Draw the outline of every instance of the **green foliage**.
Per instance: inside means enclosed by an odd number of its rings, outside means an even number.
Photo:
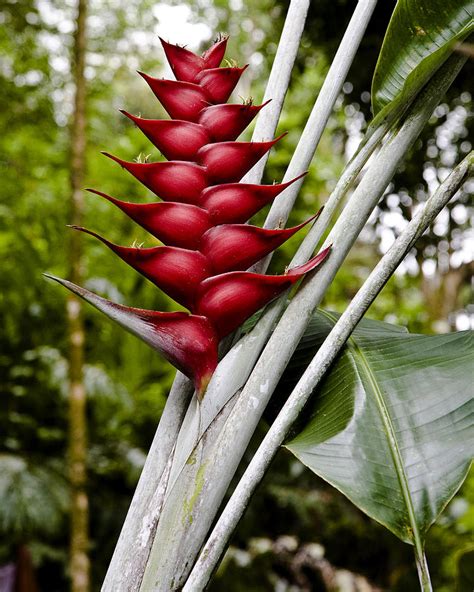
[[[456,44],[468,36],[474,29],[474,15],[471,1],[447,0],[430,0],[430,2],[420,2],[416,0],[398,0],[386,33],[375,71],[372,86],[372,106],[375,117],[374,124],[390,113],[408,104],[431,77],[433,72],[443,63],[452,52]]]
[[[42,279],[43,271],[66,276],[65,246],[69,238],[68,124],[71,111],[69,58],[73,14],[71,2],[0,1],[0,135],[0,257],[3,263],[0,278],[0,482],[10,493],[14,478],[21,487],[0,506],[0,562],[11,560],[16,540],[28,540],[39,572],[42,589],[54,592],[67,589],[67,497],[64,484],[66,478],[67,374],[64,295]],[[89,440],[89,482],[94,590],[98,590],[173,378],[173,370],[144,345],[90,309],[85,309]],[[139,69],[161,76],[162,56],[156,32],[168,5],[147,0],[118,1],[90,2],[88,62],[88,174],[85,184],[130,201],[154,199],[138,183],[98,153],[105,149],[130,160],[142,153],[161,158],[144,137],[116,110],[123,108],[147,117],[164,117],[164,112],[134,70]],[[244,549],[252,536],[273,539],[294,532],[301,542],[322,543],[332,564],[362,573],[390,590],[401,572],[411,572],[411,558],[401,545],[324,483],[317,480],[286,452],[281,455],[237,536],[235,544]],[[377,261],[382,233],[390,229],[388,213],[407,217],[432,188],[421,176],[428,167],[438,180],[463,152],[473,123],[466,118],[473,102],[466,92],[469,70],[431,122],[390,189],[369,229],[336,279],[326,299],[326,306],[341,311]],[[314,213],[330,192],[352,147],[369,120],[367,97],[371,69],[394,3],[379,3],[378,11],[335,111],[290,220],[294,224]],[[448,274],[464,270],[446,263],[446,254],[461,253],[467,222],[451,215],[440,233],[428,233],[412,257],[419,262],[416,271],[395,276],[370,311],[375,318],[399,322],[415,331],[436,330],[440,319],[451,313],[449,330],[468,299],[465,274],[460,276],[457,300],[431,299],[434,289],[421,272],[421,259],[433,258],[439,271],[434,279],[442,286]],[[291,132],[271,155],[264,182],[282,177],[354,3],[347,0],[311,2],[309,21],[278,132]],[[229,57],[240,56],[251,65],[239,93],[260,100],[276,46],[276,35],[288,2],[216,1],[212,3],[189,2],[189,21],[207,25],[210,35],[219,28],[231,34]],[[132,306],[170,310],[177,306],[92,240],[85,240],[86,287],[112,299]],[[437,591],[451,592],[460,553],[468,546],[468,529],[473,525],[474,483],[472,476],[428,537],[428,554],[437,559],[433,578]],[[87,193],[85,225],[126,246],[136,240],[151,246],[153,240],[107,203]],[[298,242],[298,237],[274,259],[273,271],[281,272]],[[238,567],[219,578],[220,589],[231,589],[243,571]],[[261,574],[250,561],[248,579],[258,588]],[[265,559],[279,575],[282,569],[272,551]],[[400,195],[400,203],[394,207],[389,195]],[[169,31],[165,36],[172,40],[180,31]],[[459,199],[467,205],[468,187]],[[36,493],[31,501],[27,496],[32,487]],[[449,510],[459,501],[458,511]]]
[[[0,493],[2,501],[0,512],[0,530],[14,540],[21,541],[34,536],[50,536],[59,533],[64,524],[68,503],[68,491],[67,484],[61,475],[49,467],[27,463],[23,458],[10,454],[0,454]]]
[[[474,448],[469,419],[473,412],[471,395],[472,377],[469,366],[472,361],[472,336],[471,332],[433,336],[414,335],[392,325],[363,320],[350,338],[342,354],[315,394],[309,413],[310,417],[286,445],[301,461],[348,496],[357,506],[391,530],[405,542],[414,543],[417,537],[422,537],[460,486],[468,469]],[[294,361],[301,370],[313,356],[320,342],[337,320],[337,316],[321,313],[315,317]]]

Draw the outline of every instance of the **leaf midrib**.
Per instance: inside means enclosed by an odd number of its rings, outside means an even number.
[[[376,378],[366,357],[363,351],[356,341],[353,336],[350,336],[347,343],[356,364],[360,371],[365,377],[373,393],[374,397],[382,422],[387,438],[389,448],[407,511],[409,520],[413,535],[413,542],[420,557],[423,552],[423,545],[415,514],[415,510],[413,504],[406,474],[404,468],[403,459],[399,449],[392,420]],[[335,324],[338,320],[326,311],[322,313],[329,318]]]

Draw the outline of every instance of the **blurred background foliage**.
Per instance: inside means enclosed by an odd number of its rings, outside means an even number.
[[[65,336],[65,293],[41,278],[43,270],[65,276],[70,198],[68,179],[69,131],[72,103],[70,56],[74,26],[73,0],[0,0],[0,255],[2,263],[0,278],[0,566],[13,560],[19,546],[29,545],[41,590],[51,592],[68,590],[68,493],[66,477],[67,385],[67,344]],[[87,185],[131,201],[151,198],[138,183],[99,153],[103,149],[129,160],[141,155],[161,156],[117,109],[123,108],[150,118],[166,116],[135,69],[155,75],[168,75],[157,34],[195,50],[205,47],[218,30],[231,34],[227,56],[250,65],[236,95],[261,100],[288,2],[275,0],[190,0],[186,3],[143,0],[90,0],[88,23],[89,41],[86,72],[88,87]],[[417,590],[411,549],[362,514],[336,491],[318,479],[287,453],[281,451],[243,520],[211,588],[224,591],[299,590]],[[175,372],[142,343],[87,308],[85,312],[87,334],[85,379],[88,391],[89,481],[93,589],[98,591]],[[435,114],[398,174],[325,299],[324,306],[341,312],[416,208],[472,147],[472,100],[468,83],[474,73],[468,64]],[[469,231],[468,197],[474,185],[471,180],[423,238],[368,312],[371,317],[404,325],[414,332],[441,332],[468,328],[473,318],[469,307],[472,241]],[[370,81],[394,1],[380,2],[320,145],[290,221],[297,223],[316,211],[325,200],[370,120]],[[281,180],[356,1],[322,0],[312,3],[304,37],[278,131],[290,132],[272,153],[263,181]],[[427,550],[436,591],[453,592],[459,563],[466,583],[472,575],[462,554],[472,548],[474,479],[471,475],[428,537]],[[116,301],[146,308],[175,311],[176,305],[98,243],[86,239],[86,286]],[[124,245],[153,240],[108,203],[87,194],[85,225]],[[301,237],[295,238],[277,252],[272,271],[282,270]]]

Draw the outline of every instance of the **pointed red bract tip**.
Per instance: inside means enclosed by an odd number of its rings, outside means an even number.
[[[125,247],[112,243],[97,233],[81,227],[73,226],[72,228],[86,233],[96,238],[102,242],[124,261],[148,279],[172,298],[190,310],[194,308],[195,297],[200,283],[212,273],[207,259],[202,253],[176,247],[160,246],[149,248]]]
[[[153,92],[172,119],[176,119],[195,122],[198,120],[200,111],[211,103],[210,97],[202,87],[196,84],[187,82],[175,81],[154,78],[143,73],[138,72],[145,80]]]
[[[199,203],[201,193],[209,183],[205,168],[194,163],[183,161],[177,161],[146,163],[140,163],[125,161],[103,151],[103,154],[118,163],[144,185],[162,199],[166,201],[195,204]]]
[[[194,82],[203,88],[206,92],[211,102],[216,103],[225,103],[229,98],[243,73],[248,66],[247,65],[241,68],[233,67],[208,69],[204,70],[197,75]]]
[[[296,276],[298,280],[301,277],[305,274],[310,272],[316,269],[328,256],[332,248],[332,245],[329,245],[306,263],[296,267],[289,269],[286,273],[286,275],[291,276]],[[322,207],[320,211],[318,214],[322,211]]]
[[[208,278],[201,283],[198,294],[195,312],[210,319],[221,339],[236,329],[248,318],[295,283],[306,273],[315,269],[327,256],[329,251],[327,249],[304,265],[294,268],[284,275],[270,276],[242,271],[231,272]]]
[[[206,63],[204,59],[183,47],[166,42],[160,36],[160,40],[164,51],[171,68],[177,80],[181,81],[192,82],[198,73],[206,67]]]
[[[161,312],[129,307],[114,303],[68,281],[45,273],[45,276],[59,283],[91,304],[100,311],[146,343],[161,354],[172,364],[192,380],[198,392],[198,396],[202,397],[208,382],[217,365],[218,355],[218,337],[209,320],[201,316],[191,315],[184,312]]]
[[[206,145],[199,150],[196,156],[196,161],[206,168],[207,173],[210,184],[214,185],[222,183],[228,183],[240,180],[283,136],[283,135],[273,140],[264,142],[223,142]]]
[[[231,104],[213,105],[202,110],[199,116],[199,123],[205,127],[213,142],[234,141],[250,123],[258,113],[269,101],[261,105],[257,106],[250,104]]]
[[[144,119],[134,116],[123,110],[120,111],[135,123],[135,124],[162,153],[169,160],[178,160],[193,161],[196,153],[201,147],[209,143],[211,139],[204,126],[187,121],[181,120]]]
[[[228,40],[228,36],[224,35],[219,39],[207,50],[202,54],[202,59],[204,60],[206,68],[218,68],[221,62],[224,57]]]
[[[132,219],[164,244],[194,250],[198,249],[202,235],[213,226],[209,213],[204,209],[194,205],[172,202],[155,202],[142,204],[122,201],[94,189],[86,189],[91,193],[101,196],[119,208]]]
[[[216,226],[207,231],[201,239],[200,250],[208,259],[212,267],[213,274],[220,274],[236,270],[246,270],[266,255],[280,246],[287,240],[306,225],[314,220],[319,215],[317,214],[301,224],[292,228],[278,229],[271,230],[245,224],[232,224]]]

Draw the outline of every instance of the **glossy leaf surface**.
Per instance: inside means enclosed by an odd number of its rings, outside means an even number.
[[[388,324],[366,320],[360,323],[340,356],[314,394],[307,410],[309,416],[298,429],[298,435],[285,445],[309,468],[341,491],[364,512],[387,527],[405,542],[412,543],[416,534],[421,538],[460,486],[467,472],[474,450],[472,423],[474,418],[472,332],[438,335],[414,335]],[[320,312],[314,318],[293,359],[293,368],[288,374],[302,372],[336,321],[338,315]]]
[[[398,0],[386,33],[374,75],[372,87],[372,105],[374,114],[379,118],[411,100],[452,52],[458,42],[474,30],[474,6],[471,0]]]

